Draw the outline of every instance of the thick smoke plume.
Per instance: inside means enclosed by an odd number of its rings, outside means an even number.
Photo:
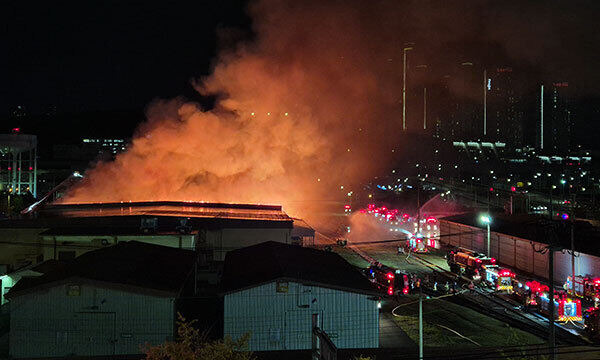
[[[518,51],[520,33],[505,29],[514,20],[492,3],[416,1],[397,2],[345,1],[265,1],[254,2],[248,10],[253,20],[255,39],[219,54],[211,75],[194,83],[200,94],[218,97],[214,108],[204,110],[199,104],[181,99],[154,102],[147,111],[148,120],[140,128],[126,152],[117,156],[116,161],[100,163],[86,173],[86,179],[64,198],[64,202],[171,200],[278,203],[293,215],[306,216],[306,204],[318,205],[319,201],[341,199],[358,184],[384,168],[394,153],[402,150],[400,142],[402,83],[402,50],[407,40],[417,42],[408,67],[424,62],[431,64],[432,76],[439,77],[446,73],[441,64],[456,64],[480,52],[490,51],[481,44],[494,43],[498,53],[512,54]],[[410,129],[420,122],[420,115],[409,106],[408,121]],[[410,81],[426,81],[413,70]],[[524,60],[541,58],[528,52]]]
[[[65,202],[168,200],[279,203],[289,212],[297,216],[306,203],[339,198],[352,188],[350,184],[364,180],[392,154],[394,135],[398,133],[400,86],[397,76],[399,63],[389,61],[398,55],[394,46],[383,47],[362,25],[360,8],[346,8],[339,5],[260,2],[249,9],[255,21],[256,40],[220,55],[213,74],[195,84],[201,94],[219,96],[214,109],[205,110],[195,103],[179,99],[154,103],[148,108],[148,122],[142,125],[127,151],[111,162],[100,163],[86,173],[86,179],[65,197]]]

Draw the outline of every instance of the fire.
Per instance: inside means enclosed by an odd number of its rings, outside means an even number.
[[[86,172],[85,179],[65,196],[63,202],[106,202],[163,200],[282,204],[287,213],[308,218],[321,200],[342,200],[346,194],[338,190],[340,184],[359,184],[380,171],[391,155],[390,149],[397,148],[398,122],[401,108],[397,105],[402,83],[397,78],[397,67],[384,67],[388,58],[400,59],[402,49],[392,44],[378,44],[366,40],[368,32],[376,39],[376,30],[362,26],[361,9],[339,11],[328,5],[286,3],[262,1],[250,7],[257,38],[251,42],[239,45],[236,49],[223,51],[219,56],[212,74],[193,83],[200,95],[217,96],[216,105],[210,109],[203,109],[199,104],[181,99],[156,101],[147,109],[147,121],[140,126],[127,150],[111,162],[100,162]]]

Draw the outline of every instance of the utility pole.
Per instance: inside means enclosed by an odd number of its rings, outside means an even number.
[[[419,359],[422,360],[424,355],[423,354],[423,308],[422,289],[420,285],[419,287]]]
[[[554,278],[553,274],[554,270],[554,252],[556,249],[554,246],[550,245],[548,249],[549,249],[549,306],[549,325],[550,329],[549,334],[549,342],[550,358],[555,360],[555,337],[554,314]]]
[[[407,57],[407,51],[412,50],[413,48],[409,46],[410,47],[405,47],[403,50],[403,81],[402,102],[402,130],[406,132],[406,77],[406,73],[407,63],[406,65]]]
[[[544,100],[543,102],[544,96],[544,86],[542,83],[540,93],[540,149],[543,150],[544,148]]]
[[[572,197],[571,208],[571,227],[570,231],[571,243],[571,252],[572,258],[571,256],[572,274],[572,282],[571,280],[573,296],[575,293],[575,283],[574,285],[576,272],[575,269],[575,257],[574,238],[575,216],[574,211],[575,199],[575,195],[574,193]]]

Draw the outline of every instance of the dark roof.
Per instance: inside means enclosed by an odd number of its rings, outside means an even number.
[[[177,294],[186,282],[196,260],[196,255],[193,251],[133,241],[128,242],[121,242],[116,245],[88,252],[65,264],[64,266],[48,272],[40,277],[21,279],[9,292],[8,296],[16,296],[42,288],[51,287],[54,283],[73,278],[117,285],[126,291],[130,289],[135,290],[145,289],[164,294]]]
[[[336,253],[270,241],[228,252],[225,259],[222,282],[224,292],[230,292],[262,284],[277,279],[287,279],[318,286],[333,288],[353,292],[372,294],[377,294],[371,282],[364,277],[358,270]]]
[[[37,272],[44,274],[59,269],[64,269],[65,265],[66,265],[64,261],[54,260],[55,259],[50,259],[45,261],[44,261],[32,267],[31,270]]]
[[[551,220],[546,217],[535,215],[511,215],[503,213],[491,214],[492,220],[490,227],[491,231],[537,242],[547,244],[551,241],[555,241],[565,248],[570,248],[570,234],[572,221],[568,220]],[[584,220],[574,220],[575,250],[589,255],[600,256],[600,229],[589,222]],[[481,228],[485,228],[480,222],[481,213],[468,213],[447,217],[440,219],[442,221],[447,221]]]
[[[160,230],[148,232],[138,226],[136,227],[100,227],[79,226],[77,227],[54,227],[41,232],[40,235],[45,236],[128,236],[126,235],[134,236],[153,235],[151,236],[162,235],[173,235],[177,236],[182,235],[190,235],[197,234],[199,230],[193,230],[186,233],[184,232]]]

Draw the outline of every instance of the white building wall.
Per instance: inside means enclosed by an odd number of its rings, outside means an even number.
[[[213,260],[218,261],[223,261],[227,252],[237,249],[254,245],[268,241],[272,241],[291,244],[291,228],[226,228],[221,230],[208,231],[206,235],[206,245],[203,246],[207,248],[213,249]],[[203,247],[202,243],[198,243],[200,247]]]
[[[195,235],[189,234],[173,235],[150,234],[146,235],[117,235],[113,236],[101,235],[94,236],[82,235],[42,236],[43,250],[43,260],[54,259],[55,255],[57,260],[61,251],[74,251],[77,257],[87,252],[101,248],[113,245],[119,242],[128,241],[137,241],[157,245],[179,248],[194,250],[196,241]]]
[[[366,295],[312,286],[306,286],[293,282],[288,282],[288,292],[277,292],[277,283],[273,282],[226,295],[224,301],[224,334],[236,339],[246,333],[250,333],[250,351],[311,349],[312,314],[319,314],[319,326],[329,335],[338,348],[377,348],[379,344],[379,323],[377,303]]]
[[[490,242],[491,254],[502,265],[548,279],[548,253],[543,254],[535,251],[545,248],[545,244],[491,231]],[[449,221],[441,220],[440,225],[441,241],[448,244],[462,247],[484,253],[486,252],[486,246],[481,246],[480,241],[474,241],[472,234],[485,233],[486,229],[454,223]],[[600,276],[600,258],[595,256],[576,252],[575,263],[575,269],[576,275],[585,275]],[[554,272],[554,278],[557,283],[564,283],[568,276],[572,275],[571,254],[565,250],[555,253]]]
[[[11,299],[10,304],[11,315],[10,344],[10,355],[17,358],[24,357],[53,357],[72,355],[88,356],[93,355],[141,354],[141,348],[145,343],[156,344],[172,339],[174,327],[174,299],[156,297],[94,287],[86,285],[80,285],[80,296],[67,296],[69,285],[58,285],[43,292],[36,292]]]

